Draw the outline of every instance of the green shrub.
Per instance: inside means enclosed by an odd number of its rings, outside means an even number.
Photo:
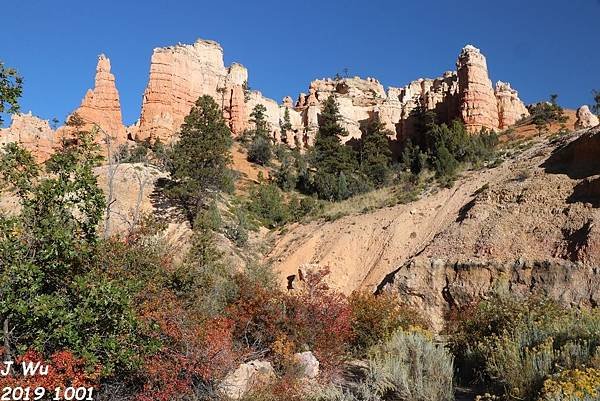
[[[264,165],[268,164],[272,157],[271,141],[267,138],[260,136],[256,136],[249,145],[248,150],[248,160],[252,162],[260,165]]]
[[[370,359],[367,380],[368,385],[382,399],[391,399],[425,401],[440,401],[453,400],[453,358],[443,345],[436,344],[424,334],[416,332],[397,331],[387,342],[374,348]]]
[[[248,210],[252,213],[265,225],[271,227],[276,227],[282,225],[289,220],[290,213],[287,205],[280,191],[277,186],[271,183],[261,183],[253,188],[250,192]]]
[[[349,301],[352,312],[352,328],[354,334],[352,344],[353,352],[358,356],[363,356],[370,348],[383,341],[388,340],[390,336],[400,328],[407,329],[412,326],[426,327],[425,321],[420,317],[418,313],[410,308],[402,307],[394,296],[386,293],[376,296],[369,292],[355,292],[350,296]]]

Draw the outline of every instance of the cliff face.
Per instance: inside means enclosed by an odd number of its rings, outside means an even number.
[[[460,106],[460,113],[463,121],[469,131],[474,132],[478,131],[482,128],[498,129],[499,125],[499,116],[495,97],[491,82],[488,76],[487,63],[485,58],[477,48],[468,45],[462,49],[457,62],[457,68],[459,88]]]
[[[529,115],[529,112],[523,103],[518,97],[517,91],[511,88],[510,84],[498,81],[495,87],[495,96],[497,101],[498,111],[498,128],[502,130],[511,126],[524,117]]]
[[[55,146],[58,146],[60,142],[51,128],[48,121],[39,118],[30,113],[26,114],[18,114],[12,116],[12,122],[10,127],[5,129],[0,129],[0,148],[9,143],[16,142],[26,149],[31,152],[38,162],[42,162],[48,159],[54,151]]]
[[[445,315],[453,308],[460,308],[488,297],[495,293],[503,293],[524,296],[535,294],[546,296],[555,300],[568,307],[588,307],[597,306],[600,300],[600,274],[596,268],[564,261],[536,261],[518,260],[511,262],[465,262],[437,259],[415,258],[389,275],[387,281],[382,284],[379,291],[388,291],[395,294],[406,303],[414,307],[430,319],[434,330],[443,330]]]
[[[164,142],[172,142],[185,117],[190,111],[197,98],[205,94],[213,97],[223,110],[224,115],[234,135],[239,135],[247,128],[252,107],[257,103],[262,103],[267,107],[269,120],[275,126],[279,127],[279,113],[277,103],[258,94],[250,94],[251,101],[246,102],[246,95],[244,85],[248,80],[248,70],[237,62],[228,67],[224,65],[222,48],[218,43],[206,40],[199,40],[191,45],[180,45],[154,49],[151,61],[149,81],[144,94],[139,126],[136,130],[135,139],[140,141],[149,139],[154,140],[159,139]]]
[[[117,144],[123,143],[127,140],[125,128],[122,122],[122,118],[119,94],[116,87],[114,75],[111,72],[111,67],[110,60],[103,54],[98,57],[98,61],[96,69],[95,82],[94,88],[87,91],[79,108],[75,111],[83,120],[88,125],[96,124],[103,129],[106,135],[110,135]]]

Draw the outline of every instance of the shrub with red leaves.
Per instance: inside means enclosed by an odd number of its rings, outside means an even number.
[[[75,387],[97,387],[101,374],[101,367],[97,365],[94,369],[86,368],[86,363],[84,359],[75,357],[70,351],[65,350],[54,353],[47,361],[40,353],[30,350],[24,354],[15,358],[13,366],[14,370],[14,375],[4,376],[0,377],[0,387],[32,387],[30,388],[43,387],[52,392],[55,387],[65,388],[70,386]],[[21,367],[21,363],[40,363],[40,365],[48,365],[48,371],[47,375],[41,375],[39,374],[24,376]]]

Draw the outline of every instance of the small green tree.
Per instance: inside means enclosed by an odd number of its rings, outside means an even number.
[[[23,81],[15,69],[8,67],[7,68],[1,60],[0,63],[0,126],[3,122],[2,113],[6,113],[13,114],[19,112],[19,105],[18,100],[22,94],[23,87],[22,85]]]
[[[358,163],[354,151],[341,143],[341,137],[348,135],[347,131],[340,125],[341,118],[338,107],[333,96],[330,96],[323,105],[322,113],[320,115],[319,126],[312,155],[312,164],[316,172],[314,180],[314,189],[318,196],[325,199],[334,200],[344,199],[356,191],[350,190],[344,194],[339,192],[338,177],[343,172],[345,176],[344,181],[350,181],[358,169]],[[346,183],[352,188],[354,183]]]
[[[250,115],[255,127],[252,133],[252,141],[249,146],[248,151],[248,160],[261,165],[265,165],[269,163],[273,155],[271,139],[269,137],[269,124],[266,119],[266,107],[261,104],[257,104]]]
[[[388,182],[391,175],[391,163],[392,153],[388,143],[387,132],[380,121],[377,119],[370,122],[366,128],[361,139],[360,146],[360,168],[363,174],[368,177],[375,187],[380,188]]]
[[[595,114],[600,115],[600,91],[598,90],[593,90],[592,93],[592,97],[593,95],[594,102],[592,105],[592,110]]]
[[[230,148],[232,144],[231,133],[217,104],[211,96],[205,95],[198,99],[181,127],[179,142],[173,148],[171,160],[171,172],[172,182],[167,194],[183,203],[189,222],[193,223],[198,213],[214,196],[215,192],[232,190],[232,175],[228,167],[231,161]]]
[[[290,117],[289,110],[286,106],[283,120],[284,121],[280,122],[281,134],[281,142],[287,144],[288,142],[288,133],[292,131],[292,127]]]
[[[0,181],[3,189],[14,191],[22,206],[16,214],[6,215],[0,212],[0,316],[6,354],[14,357],[32,348],[46,356],[68,349],[83,358],[91,366],[102,364],[104,374],[109,375],[117,371],[130,371],[140,362],[144,354],[143,330],[135,316],[132,303],[133,291],[130,283],[111,278],[96,266],[100,240],[97,231],[105,206],[104,194],[98,186],[93,169],[99,162],[98,146],[93,139],[93,133],[78,131],[74,141],[67,143],[42,166],[36,165],[30,153],[13,143],[6,146],[0,158]]]

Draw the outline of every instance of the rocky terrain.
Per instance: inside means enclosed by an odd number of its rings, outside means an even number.
[[[520,292],[539,290],[571,305],[597,305],[599,277],[596,267],[600,264],[600,234],[597,227],[600,165],[596,156],[600,139],[600,127],[556,139],[539,139],[520,149],[507,149],[507,159],[499,166],[485,170],[468,172],[450,189],[440,189],[415,202],[347,216],[334,221],[317,221],[296,225],[274,239],[274,245],[267,258],[279,273],[281,285],[286,285],[288,278],[299,274],[299,268],[330,267],[330,284],[346,293],[358,289],[395,291],[405,301],[426,311],[439,329],[444,313],[452,306],[462,306],[496,289]]]
[[[407,302],[429,311],[432,321],[438,327],[447,307],[466,303],[501,285],[514,292],[539,288],[570,304],[597,303],[595,266],[600,264],[600,236],[597,226],[600,185],[598,160],[599,128],[553,139],[540,137],[522,146],[511,145],[511,140],[534,137],[532,125],[514,125],[528,115],[528,110],[508,82],[491,85],[486,59],[479,49],[469,45],[461,50],[455,68],[434,79],[418,79],[401,88],[386,88],[374,78],[329,78],[312,81],[307,94],[301,93],[295,102],[288,96],[280,104],[247,87],[248,71],[240,64],[223,65],[223,49],[215,41],[199,40],[193,44],[154,49],[139,122],[127,128],[123,125],[117,87],[108,57],[98,57],[94,88],[89,89],[76,112],[88,126],[95,124],[102,130],[101,140],[110,135],[113,146],[133,141],[174,142],[180,125],[199,95],[209,95],[216,99],[234,135],[240,135],[251,126],[250,113],[256,104],[264,104],[275,141],[281,141],[280,124],[287,110],[294,135],[286,141],[291,147],[312,145],[322,104],[330,95],[335,97],[348,135],[344,141],[360,138],[362,125],[377,116],[389,130],[391,140],[400,141],[414,134],[412,112],[420,105],[435,112],[442,121],[461,119],[471,133],[484,129],[501,131],[514,126],[513,132],[504,137],[504,162],[492,168],[466,172],[453,187],[426,191],[418,201],[351,215],[332,221],[318,220],[290,226],[279,233],[271,234],[265,259],[278,272],[281,285],[285,286],[305,268],[324,266],[331,268],[330,285],[348,294],[357,289],[397,291]],[[105,165],[96,171],[106,192],[113,186],[112,219],[106,233],[120,232],[133,225],[142,213],[165,212],[165,206],[156,201],[157,181],[165,174],[146,166],[125,164],[117,168]],[[42,161],[48,158],[63,138],[69,135],[69,126],[53,130],[49,123],[30,114],[14,115],[11,127],[0,131],[0,143],[19,142]],[[249,164],[238,146],[233,151],[234,168],[243,175],[236,188],[241,191],[268,171]],[[568,111],[566,129],[597,127],[598,119],[585,105],[575,113]],[[181,220],[173,220],[167,233],[176,242],[184,242],[190,230]],[[243,257],[222,237],[236,265],[243,265]],[[559,294],[554,285],[561,276],[564,284]]]

